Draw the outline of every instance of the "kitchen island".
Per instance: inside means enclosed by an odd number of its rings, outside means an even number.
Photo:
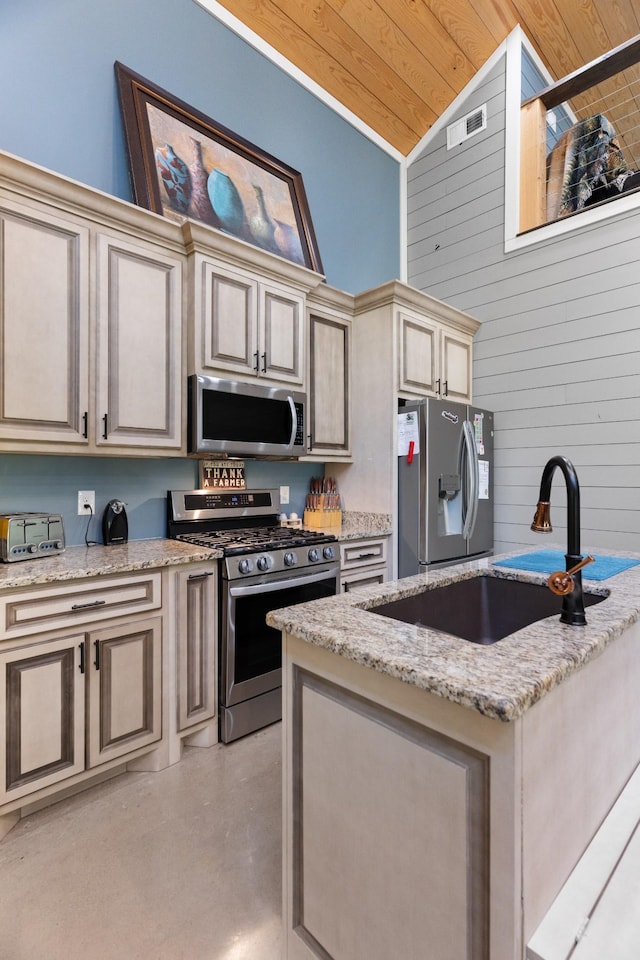
[[[432,960],[523,960],[529,941],[640,760],[640,565],[598,584],[585,578],[585,591],[607,595],[604,601],[587,609],[587,626],[566,626],[556,616],[534,623],[487,647],[434,630],[388,619],[373,612],[374,607],[435,587],[480,575],[544,584],[547,576],[494,566],[494,557],[271,613],[268,621],[283,632],[285,773],[284,778],[284,905],[286,956],[292,960],[329,956],[336,960]]]

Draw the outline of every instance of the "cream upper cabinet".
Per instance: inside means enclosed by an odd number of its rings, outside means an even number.
[[[322,279],[317,273],[193,221],[186,221],[182,227],[189,262],[188,373],[232,379],[251,380],[258,378],[300,388],[305,387],[307,329],[306,296]]]
[[[422,316],[402,310],[398,310],[398,323],[399,391],[400,395],[440,397],[462,402],[470,402],[472,389],[472,335],[449,328],[427,316]]]
[[[353,358],[351,385],[351,407],[354,426],[351,463],[336,463],[332,470],[342,495],[344,510],[355,509],[389,516],[391,529],[397,529],[398,400],[430,396],[465,402],[471,401],[471,361],[473,336],[480,324],[474,318],[400,281],[391,281],[355,296],[352,330]],[[397,538],[395,532],[389,540],[389,576],[393,579],[397,570]]]
[[[233,270],[221,263],[202,258],[196,266],[200,281],[196,280],[196,288],[202,295],[198,300],[195,319],[196,341],[202,347],[196,372],[253,378],[257,377],[302,385],[305,335],[304,298],[296,292],[285,287],[264,283],[258,276],[239,269]]]
[[[180,450],[182,443],[182,396],[184,389],[182,370],[182,263],[179,257],[165,254],[163,250],[133,243],[124,237],[99,234],[96,239],[97,269],[96,296],[97,309],[95,438],[98,446]]]
[[[353,308],[353,296],[323,285],[311,294],[308,301],[309,323],[308,406],[308,427],[309,457],[325,460],[349,460],[351,456],[351,423],[350,392],[352,355],[351,344],[351,328]]]
[[[13,440],[19,449],[27,449],[31,443],[66,444],[79,450],[88,445],[89,374],[89,230],[87,226],[73,223],[42,209],[26,206],[0,196],[0,274],[2,281],[0,313],[0,439],[7,450]]]
[[[167,456],[185,454],[184,433],[183,267],[185,262],[180,226],[24,162],[0,153],[0,267],[3,287],[0,308],[0,441],[7,452],[121,454],[162,453]]]

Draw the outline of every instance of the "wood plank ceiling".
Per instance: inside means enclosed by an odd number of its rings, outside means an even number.
[[[517,23],[522,27],[554,79],[562,78],[640,33],[640,0],[218,0],[222,6],[306,74],[403,155],[407,155]]]

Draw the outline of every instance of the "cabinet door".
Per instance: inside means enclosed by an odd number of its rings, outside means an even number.
[[[0,440],[16,442],[10,448],[28,450],[30,441],[37,442],[76,444],[80,449],[87,444],[89,347],[88,343],[89,305],[88,286],[88,231],[83,226],[0,200],[0,276],[2,280],[0,310]]]
[[[441,395],[460,402],[471,402],[472,374],[472,339],[461,334],[456,334],[443,330],[441,334],[441,378],[442,382]]]
[[[88,741],[88,766],[92,767],[159,740],[161,736],[162,718],[161,688],[162,666],[162,619],[158,617],[133,621],[127,624],[92,631],[88,638],[89,646],[87,672],[89,686]]]
[[[25,644],[0,653],[0,711],[4,732],[0,742],[0,805],[22,797],[81,772],[85,766],[84,734],[85,714],[84,633],[38,644]]]
[[[195,305],[193,357],[194,370],[207,374],[213,374],[223,371],[253,377],[257,375],[259,367],[258,332],[258,283],[254,277],[227,269],[213,262],[203,260],[197,262],[195,288]]]
[[[177,638],[178,650],[178,729],[183,730],[194,724],[216,715],[217,665],[216,579],[213,570],[195,570],[177,574],[178,582],[177,604],[178,612]]]
[[[439,359],[438,340],[439,329],[437,324],[424,319],[405,314],[400,314],[398,331],[399,339],[399,391],[418,396],[435,396],[438,392],[438,363]]]
[[[350,453],[350,413],[349,402],[350,372],[350,324],[311,314],[310,319],[309,412],[310,453],[314,455],[323,454],[327,456]]]
[[[98,272],[97,283],[97,378],[96,441],[98,445],[180,450],[182,442],[182,397],[184,385],[182,375],[182,260],[164,254],[154,247],[150,249],[101,234],[97,239]]]
[[[305,306],[303,297],[284,289],[260,284],[261,304],[259,346],[259,373],[261,377],[289,383],[302,384],[304,379]]]

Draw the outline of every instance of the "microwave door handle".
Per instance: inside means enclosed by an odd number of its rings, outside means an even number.
[[[297,428],[297,417],[295,405],[293,398],[290,394],[287,398],[290,408],[292,427],[289,443],[289,448],[293,451]]]

